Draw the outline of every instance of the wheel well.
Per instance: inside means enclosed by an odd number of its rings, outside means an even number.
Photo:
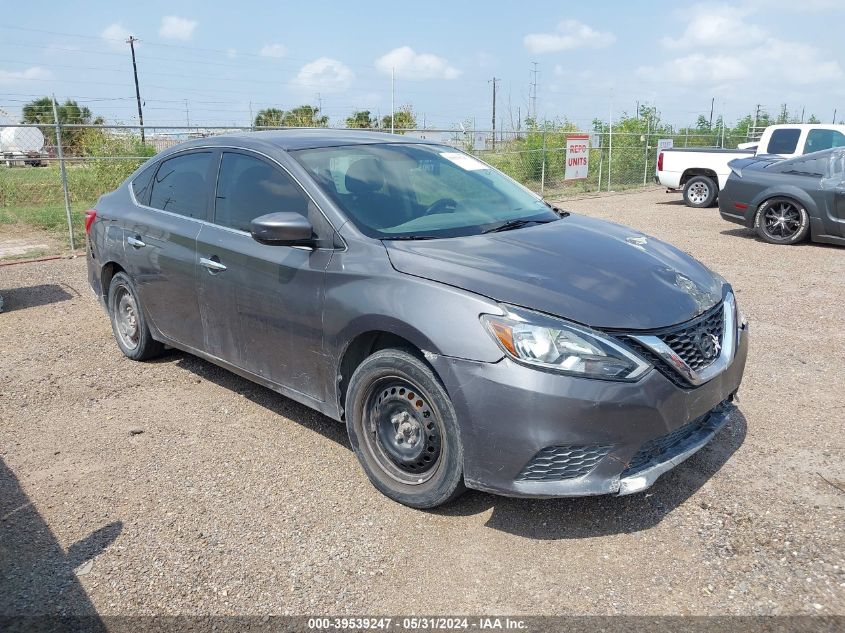
[[[101,273],[101,287],[104,299],[108,299],[108,290],[113,276],[119,272],[125,272],[123,268],[118,264],[114,262],[109,262],[103,266]]]
[[[342,421],[345,416],[344,410],[346,393],[351,376],[360,364],[368,357],[380,350],[391,348],[403,349],[423,360],[424,356],[421,350],[407,339],[392,333],[384,331],[371,331],[360,334],[352,340],[345,350],[338,369],[338,404]]]
[[[703,168],[693,168],[685,171],[682,175],[680,182],[681,185],[685,185],[688,180],[696,176],[705,176],[711,178],[714,182],[718,184],[718,177],[715,171]]]

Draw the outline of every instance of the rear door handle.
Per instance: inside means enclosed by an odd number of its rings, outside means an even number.
[[[207,268],[211,272],[221,272],[226,270],[228,268],[220,262],[213,259],[206,258],[202,257],[204,258],[200,258],[200,264]]]
[[[133,236],[129,236],[125,239],[127,243],[136,248],[141,248],[146,246],[145,242],[138,238]]]

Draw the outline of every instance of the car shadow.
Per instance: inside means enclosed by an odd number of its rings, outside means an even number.
[[[268,388],[251,381],[203,359],[174,349],[171,354],[161,357],[161,362],[174,362],[177,366],[194,374],[201,379],[207,380],[226,389],[240,394],[254,403],[274,414],[291,420],[318,433],[350,450],[351,446],[348,440],[345,425],[334,420],[305,405],[299,403]]]
[[[652,487],[642,493],[619,497],[608,496],[554,499],[526,499],[501,497],[485,493],[471,491],[451,504],[433,512],[448,516],[462,516],[473,515],[493,510],[485,526],[504,532],[528,538],[543,540],[578,539],[637,532],[654,527],[686,501],[719,471],[744,442],[747,431],[747,422],[741,411],[733,407],[728,423],[709,444],[676,468],[660,477]]]
[[[754,229],[744,228],[722,230],[719,234],[727,236],[738,237],[755,241],[765,245],[767,243],[757,235]],[[843,246],[819,242],[814,242],[809,240],[805,240],[799,243],[787,245],[791,248],[817,248],[841,250]],[[780,247],[777,245],[770,245],[776,247]]]
[[[486,523],[487,527],[523,537],[544,540],[587,538],[640,531],[654,527],[695,493],[720,469],[745,441],[748,423],[741,411],[733,406],[727,424],[708,445],[676,468],[660,477],[653,487],[643,493],[621,497],[602,496],[579,498],[545,499],[509,498],[471,490],[455,501],[430,512],[445,516],[470,516],[493,510]],[[226,389],[239,393],[274,414],[282,416],[316,432],[344,447],[351,450],[344,425],[288,398],[190,354],[174,351],[172,356],[166,356],[159,362],[175,362],[179,367]]]
[[[0,457],[0,631],[103,631],[107,630],[78,578],[76,570],[92,561],[117,539],[123,528],[122,522],[118,521],[107,524],[64,550],[46,523],[23,490],[18,479]]]
[[[2,296],[2,312],[7,312],[34,307],[42,306],[69,300],[79,296],[79,293],[69,286],[65,286],[58,284],[43,284],[33,286],[5,289],[0,292]]]

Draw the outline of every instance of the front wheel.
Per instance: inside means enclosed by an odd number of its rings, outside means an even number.
[[[686,205],[695,208],[703,208],[711,206],[716,200],[718,191],[718,187],[714,180],[706,176],[694,176],[686,182],[683,192],[683,197]]]
[[[804,240],[809,232],[809,218],[806,210],[803,206],[788,198],[778,197],[767,200],[761,204],[755,216],[754,227],[759,237],[772,244],[794,244]]]
[[[123,354],[133,360],[146,360],[161,354],[164,348],[161,343],[153,339],[146,321],[133,284],[129,276],[121,272],[114,275],[110,283],[108,293],[108,309],[114,336]]]
[[[428,366],[413,354],[400,349],[388,349],[377,352],[363,361],[351,376],[346,401],[346,423],[351,444],[362,466],[373,485],[385,495],[403,504],[417,508],[433,508],[454,499],[463,492],[463,453],[455,410],[443,386]]]

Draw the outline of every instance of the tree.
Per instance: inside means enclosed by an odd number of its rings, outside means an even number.
[[[280,127],[283,125],[284,111],[276,108],[267,108],[259,111],[255,117],[254,124],[257,127]]]
[[[327,127],[328,123],[328,117],[324,115],[319,115],[320,109],[310,105],[301,105],[288,111],[275,108],[263,109],[257,113],[254,123],[256,127]]]
[[[53,109],[53,100],[46,96],[24,104],[22,111],[22,123],[41,124],[55,124]],[[56,108],[60,124],[91,124],[92,114],[88,107],[80,106],[75,100],[67,99],[62,105],[56,100]]]
[[[417,129],[417,124],[416,116],[410,105],[407,105],[394,112],[393,126],[395,130]],[[391,115],[389,114],[382,117],[382,127],[388,130],[391,128]]]
[[[22,123],[43,125],[42,132],[47,139],[55,139],[55,120],[53,110],[54,100],[50,97],[45,96],[25,104],[22,109]],[[55,102],[59,125],[86,125],[92,123],[92,114],[89,108],[80,105],[74,100],[68,99],[63,103]],[[79,153],[81,140],[86,128],[63,128],[61,132],[62,146],[65,153],[72,154]],[[102,124],[104,121],[102,117],[98,117],[94,120],[94,124]]]
[[[369,129],[378,127],[378,119],[371,116],[371,112],[368,110],[360,110],[358,111],[354,111],[346,120],[346,127],[350,128]]]

